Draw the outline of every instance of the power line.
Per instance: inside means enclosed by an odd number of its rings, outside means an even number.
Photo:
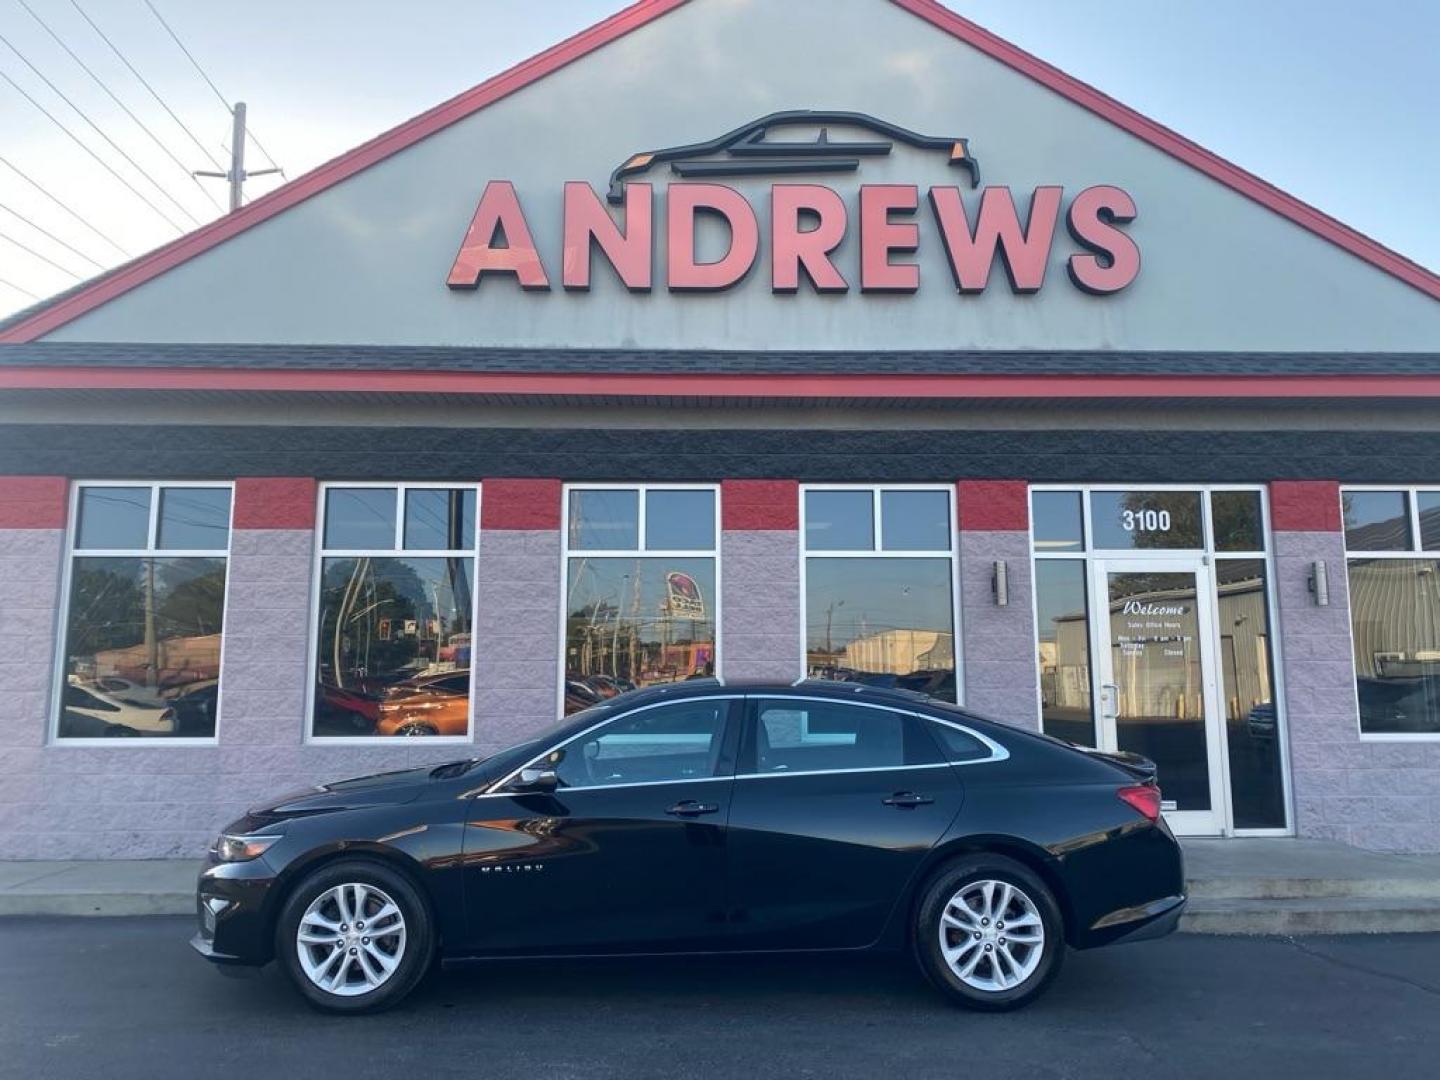
[[[210,77],[150,0],[142,0],[151,12],[210,88],[227,111],[233,111],[229,101]],[[266,157],[270,164],[278,169],[278,163],[247,126],[246,131],[250,139]],[[215,167],[220,168],[218,161]],[[70,1],[76,4],[76,0]]]
[[[24,181],[74,219],[127,258],[131,255],[129,251],[98,229],[85,218],[32,178],[12,162],[0,154],[0,162],[13,171]]]
[[[7,205],[0,203],[0,209],[28,225],[51,240],[102,271],[105,270],[105,266],[56,235]]]
[[[71,0],[72,5],[82,17],[175,122],[216,168],[223,168],[220,162],[171,108],[114,43],[75,0]]]
[[[22,242],[0,231],[0,238],[20,248],[36,258],[59,270],[74,279],[80,279],[79,275]]]
[[[26,0],[16,0],[20,5],[97,85],[118,105],[172,161],[200,191],[217,211],[222,209],[213,196],[193,175],[192,170],[173,153],[169,148],[111,89],[35,11]]]
[[[40,300],[39,295],[32,292],[3,278],[0,278],[0,284],[24,295],[34,300]]]
[[[197,225],[199,221],[180,204],[101,129],[77,106],[30,62],[4,35],[0,33],[0,40],[16,54],[36,75],[129,163]],[[79,139],[7,73],[0,71],[0,75],[55,123],[122,182],[170,225],[178,231],[186,231]]]

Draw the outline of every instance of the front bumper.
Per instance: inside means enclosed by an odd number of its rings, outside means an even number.
[[[268,902],[275,879],[274,871],[263,857],[242,863],[209,862],[201,872],[197,881],[196,914],[199,927],[190,945],[201,955],[219,965],[263,965],[272,958],[273,944],[271,940]]]

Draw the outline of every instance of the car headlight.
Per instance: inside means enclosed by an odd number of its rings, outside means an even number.
[[[282,837],[275,835],[234,835],[226,834],[220,836],[216,842],[214,850],[219,861],[228,863],[250,861],[258,857]]]

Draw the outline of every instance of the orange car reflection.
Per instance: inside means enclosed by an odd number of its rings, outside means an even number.
[[[426,736],[443,735],[466,736],[469,728],[469,705],[468,672],[448,673],[448,677],[421,677],[390,687],[380,703],[376,732],[381,735]]]

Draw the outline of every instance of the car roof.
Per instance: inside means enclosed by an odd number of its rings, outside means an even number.
[[[824,697],[839,700],[856,700],[905,708],[926,706],[944,711],[962,711],[954,703],[938,700],[918,691],[898,688],[879,687],[856,682],[816,679],[807,679],[793,682],[756,679],[723,680],[716,678],[698,678],[639,689],[609,700],[607,704],[631,708],[660,700],[678,700],[691,697],[712,695],[719,692],[807,697]]]

